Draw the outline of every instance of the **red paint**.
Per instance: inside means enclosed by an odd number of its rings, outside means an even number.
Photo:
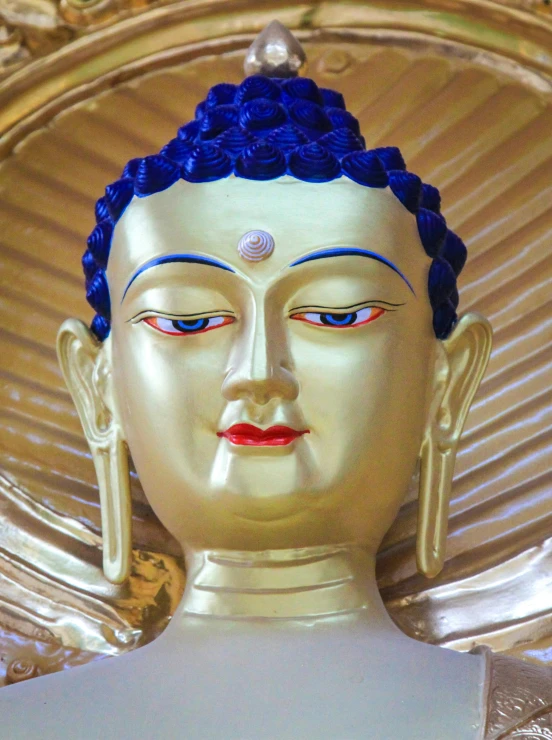
[[[227,316],[223,323],[213,326],[209,326],[204,329],[195,331],[183,331],[179,330],[169,331],[161,328],[158,323],[158,317],[151,317],[142,320],[157,331],[170,336],[193,336],[215,330],[234,322],[236,318]],[[208,318],[216,318],[214,317],[205,317]]]
[[[300,321],[315,326],[322,326],[323,328],[336,329],[345,329],[356,328],[372,322],[379,318],[382,314],[386,313],[386,310],[379,307],[370,307],[374,310],[367,319],[356,324],[352,324],[343,326],[337,326],[314,322],[306,318],[307,313],[315,313],[316,315],[320,315],[324,313],[332,313],[330,312],[314,312],[314,311],[299,313],[290,316],[290,319]],[[360,309],[355,312],[357,313],[364,309]]]
[[[249,424],[241,423],[232,426],[224,432],[218,432],[217,436],[226,438],[234,444],[239,445],[270,446],[281,446],[289,444],[296,439],[304,434],[309,433],[309,430],[297,431],[289,427],[280,425],[276,425],[264,430]]]

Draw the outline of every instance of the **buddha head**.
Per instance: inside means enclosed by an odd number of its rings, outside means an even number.
[[[456,280],[466,260],[466,248],[441,215],[438,191],[407,170],[398,148],[367,149],[356,120],[346,109],[342,96],[304,77],[285,77],[280,65],[277,75],[251,74],[240,85],[216,84],[197,108],[195,120],[183,126],[160,153],[130,161],[96,206],[97,223],[83,258],[87,299],[97,313],[90,329],[74,318],[63,323],[58,336],[58,355],[92,452],[100,489],[106,577],[116,583],[126,579],[130,557],[129,451],[149,502],[160,519],[186,549],[257,551],[354,543],[375,552],[398,511],[419,465],[418,568],[429,577],[438,574],[443,564],[448,504],[459,437],[491,352],[490,324],[475,313],[458,317]]]

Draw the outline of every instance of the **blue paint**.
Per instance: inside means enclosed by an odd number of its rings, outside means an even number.
[[[173,326],[181,331],[190,333],[197,332],[206,328],[209,323],[209,319],[201,318],[203,319],[191,320],[193,321],[177,320],[173,321]]]
[[[227,265],[212,258],[208,258],[203,256],[191,254],[172,254],[152,259],[136,271],[125,288],[121,302],[123,301],[129,289],[135,280],[143,273],[147,270],[159,265],[170,263],[192,263],[215,267],[234,273],[236,272]]]
[[[389,188],[416,219],[421,242],[432,264],[443,259],[452,269],[438,263],[431,272],[429,295],[434,312],[433,323],[436,336],[445,338],[455,325],[458,300],[456,279],[466,261],[466,248],[460,238],[448,229],[440,213],[439,191],[407,170],[398,147],[383,147],[367,150],[357,119],[346,109],[343,97],[339,92],[319,87],[309,78],[277,79],[254,74],[238,85],[223,83],[214,86],[196,109],[196,118],[179,129],[175,138],[162,148],[159,155],[133,159],[125,166],[121,178],[107,187],[105,194],[96,204],[96,220],[100,226],[91,236],[83,262],[88,300],[97,312],[91,328],[101,341],[108,336],[110,327],[110,303],[105,271],[111,246],[111,232],[133,197],[146,197],[170,187],[181,179],[194,183],[212,182],[233,175],[248,179],[261,181],[288,175],[307,182],[325,182],[344,176],[364,187]],[[193,261],[230,270],[227,266],[210,259],[191,255],[175,255],[179,261]],[[372,253],[372,257],[389,266],[413,289],[402,273],[388,260]],[[170,258],[160,258],[149,263],[140,272]]]
[[[351,313],[343,315],[326,313],[320,314],[321,320],[326,325],[343,327],[352,325],[356,319],[358,313],[354,312],[355,313]]]
[[[341,168],[344,174],[351,179],[361,185],[374,188],[385,188],[389,183],[389,176],[379,156],[370,151],[366,151],[362,150],[349,153],[343,156],[341,160]]]
[[[341,175],[341,167],[338,158],[328,149],[315,142],[299,147],[289,155],[289,173],[296,178],[302,180],[309,182],[327,182],[337,178]]]
[[[302,257],[290,264],[290,267],[292,267],[312,261],[321,259],[344,256],[358,256],[370,258],[384,264],[389,267],[402,278],[414,295],[416,294],[410,282],[398,267],[392,262],[381,255],[372,251],[355,248],[344,247],[340,248],[323,249]]]
[[[266,140],[260,140],[247,147],[237,158],[235,165],[235,174],[246,179],[264,180],[275,179],[285,174],[286,170],[286,159],[283,153]]]

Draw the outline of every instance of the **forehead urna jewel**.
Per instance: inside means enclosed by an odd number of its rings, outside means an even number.
[[[246,260],[252,262],[258,262],[268,258],[273,252],[275,245],[273,237],[267,232],[259,230],[254,230],[243,235],[239,241],[237,249],[241,257]]]

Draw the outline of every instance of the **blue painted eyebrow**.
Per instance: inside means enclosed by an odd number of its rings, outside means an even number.
[[[233,269],[227,265],[215,259],[192,254],[172,254],[152,259],[136,271],[125,288],[121,302],[123,301],[128,291],[132,284],[142,273],[151,268],[156,266],[175,262],[203,264],[209,266],[216,267],[230,272],[235,273]]]
[[[290,264],[290,267],[292,267],[312,261],[322,259],[341,256],[359,256],[371,258],[389,267],[402,278],[402,280],[406,283],[413,294],[416,294],[410,282],[398,267],[389,260],[375,252],[358,248],[344,247],[342,248],[337,248],[323,249],[302,257]]]

